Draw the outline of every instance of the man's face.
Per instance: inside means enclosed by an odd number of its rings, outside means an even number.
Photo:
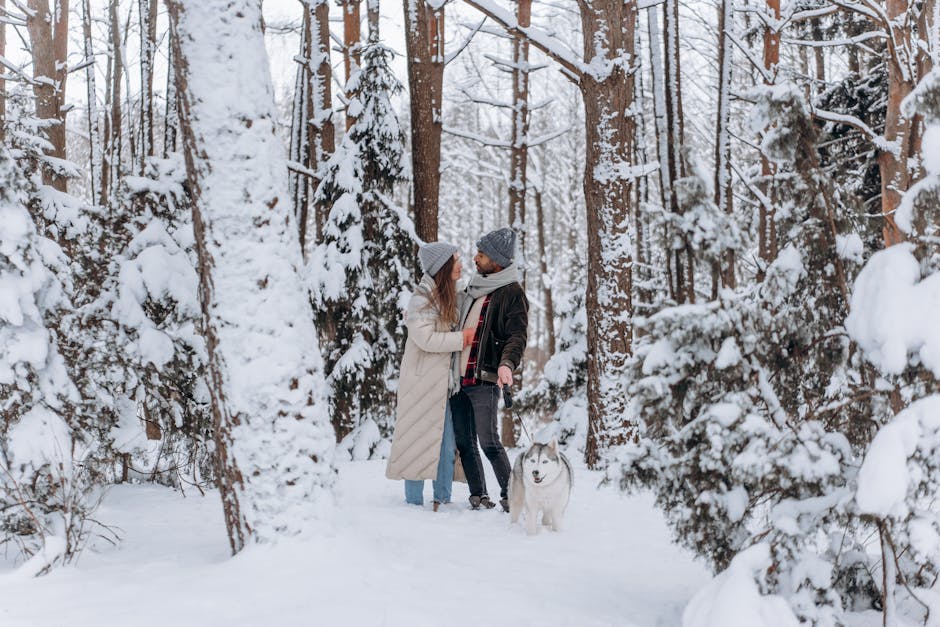
[[[479,274],[484,275],[492,274],[501,271],[503,268],[486,255],[480,251],[478,251],[474,257],[474,262]]]

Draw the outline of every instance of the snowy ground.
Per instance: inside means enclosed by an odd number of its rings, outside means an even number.
[[[22,580],[10,572],[12,565],[0,562],[0,619],[2,627],[289,626],[476,626],[484,625],[600,627],[604,626],[667,627],[681,624],[681,611],[694,592],[709,580],[704,568],[671,543],[667,529],[648,496],[625,497],[612,488],[595,488],[600,476],[579,466],[565,532],[526,536],[521,526],[511,527],[506,513],[466,510],[466,485],[455,484],[454,503],[437,512],[403,504],[401,483],[384,479],[384,462],[355,462],[341,466],[335,521],[325,537],[250,549],[230,559],[217,492],[202,498],[152,486],[117,486],[110,491],[97,517],[120,528],[123,540],[119,547],[105,546],[84,554],[78,564],[37,579]]]

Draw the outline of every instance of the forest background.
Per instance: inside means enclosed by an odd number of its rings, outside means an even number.
[[[517,230],[530,305],[530,342],[516,410],[532,426],[551,422],[567,447],[624,489],[651,488],[678,538],[718,571],[742,572],[802,620],[838,625],[846,612],[876,608],[890,624],[900,602],[928,616],[936,605],[940,527],[935,505],[938,483],[940,340],[931,312],[937,311],[940,84],[937,1],[628,1],[528,2],[404,0],[403,7],[356,1],[276,3],[237,0],[208,2],[0,0],[0,211],[0,389],[2,393],[2,540],[37,574],[74,559],[102,523],[91,516],[104,485],[137,481],[219,488],[232,550],[306,531],[330,512],[335,455],[378,459],[387,453],[403,332],[400,308],[416,278],[415,244],[450,239],[469,257],[480,234],[508,223]],[[503,442],[517,444],[520,424],[504,414]]]

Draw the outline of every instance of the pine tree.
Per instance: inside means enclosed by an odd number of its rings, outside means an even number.
[[[92,494],[95,478],[88,461],[96,447],[94,435],[83,426],[79,395],[60,349],[65,318],[71,313],[69,261],[55,242],[40,235],[27,208],[29,197],[38,193],[42,181],[35,161],[27,150],[17,149],[15,154],[0,144],[0,311],[0,437],[0,544],[12,543],[20,557],[36,556],[29,569],[36,574],[61,561],[70,561],[80,550],[89,533],[85,520],[94,507]],[[21,127],[13,135],[28,138]]]
[[[780,253],[768,268],[764,282],[723,291],[717,301],[665,309],[637,323],[646,332],[630,368],[632,410],[640,419],[642,435],[639,445],[621,449],[619,478],[622,486],[651,486],[681,542],[723,570],[737,554],[753,544],[767,544],[774,568],[761,583],[765,590],[785,596],[800,617],[821,624],[835,624],[844,607],[865,598],[875,603],[875,586],[868,569],[847,557],[862,549],[857,531],[865,526],[851,505],[851,486],[858,468],[853,464],[870,437],[867,425],[885,418],[884,393],[874,389],[852,355],[841,324],[848,312],[848,286],[860,258],[861,241],[852,225],[858,210],[835,195],[816,155],[816,132],[800,89],[789,83],[757,89],[753,129],[764,134],[761,150],[777,164],[779,187],[775,212]],[[701,220],[703,241],[733,245],[720,222]],[[825,564],[825,571],[811,569],[810,564]]]
[[[206,349],[202,334],[190,198],[185,189],[186,171],[181,154],[171,153],[168,159],[149,157],[143,177],[129,176],[122,178],[115,196],[115,219],[101,229],[112,235],[107,240],[107,273],[99,296],[82,308],[83,319],[95,322],[109,350],[93,352],[101,385],[121,408],[116,414],[114,453],[121,458],[120,477],[126,481],[134,469],[136,476],[180,487],[183,482],[199,484],[214,479],[214,461],[211,455],[211,421],[206,375]]]
[[[373,453],[381,437],[389,436],[393,422],[395,390],[394,381],[403,348],[404,326],[401,313],[402,303],[413,272],[413,226],[390,198],[395,184],[403,179],[404,139],[390,99],[402,89],[387,65],[391,51],[372,37],[363,50],[363,68],[353,77],[355,97],[348,109],[355,120],[328,164],[316,200],[331,207],[321,243],[311,259],[310,268],[318,268],[313,287],[324,352],[331,391],[331,407],[337,442],[354,433],[345,448],[357,450],[356,457]]]

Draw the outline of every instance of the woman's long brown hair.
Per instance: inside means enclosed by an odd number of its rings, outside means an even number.
[[[452,325],[457,323],[458,314],[457,310],[456,281],[451,278],[456,259],[453,255],[432,277],[435,285],[432,295],[432,301],[438,312],[439,318],[442,322]]]

